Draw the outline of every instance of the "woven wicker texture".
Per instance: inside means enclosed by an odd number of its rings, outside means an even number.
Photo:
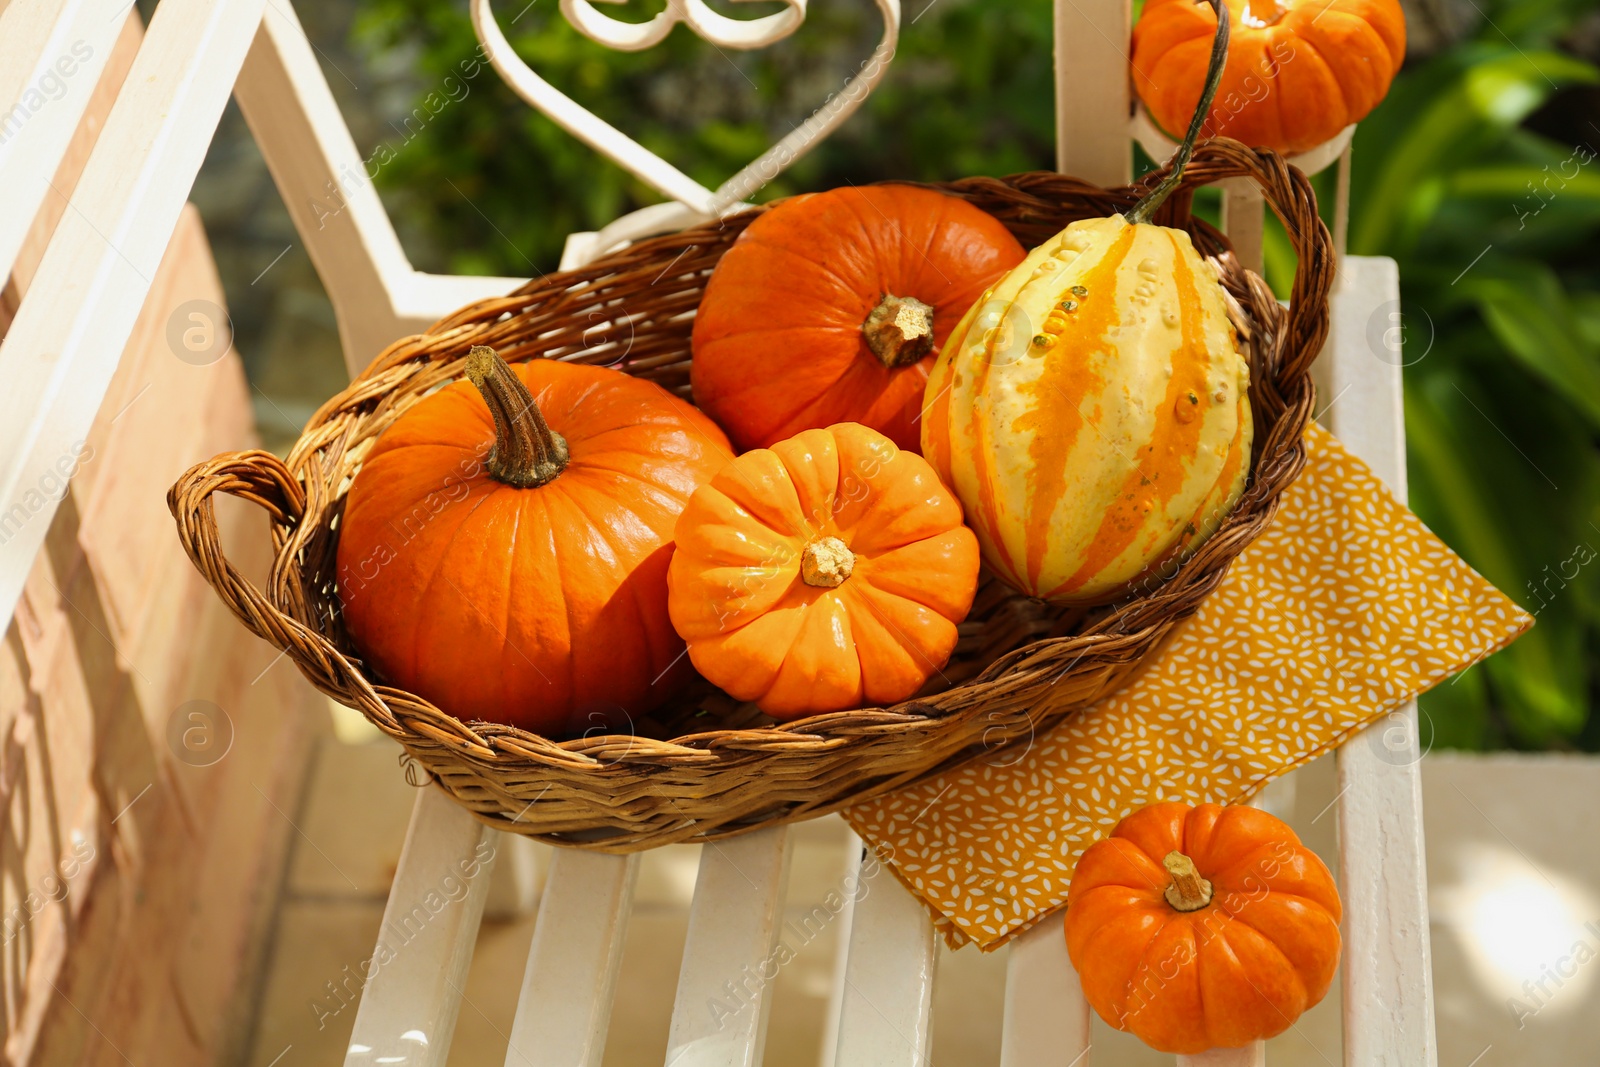
[[[1250,487],[1216,534],[1160,584],[1131,598],[1093,609],[1044,606],[985,578],[952,661],[929,689],[899,706],[824,714],[777,726],[702,681],[628,733],[556,741],[503,725],[460,721],[425,700],[368,675],[341,622],[333,566],[344,493],[372,442],[416,399],[460,376],[470,346],[491,345],[509,362],[543,357],[612,365],[688,397],[692,315],[718,258],[763,208],[642,242],[579,269],[541,277],[506,297],[481,301],[390,347],[359,377],[315,413],[286,462],[261,451],[226,454],[188,470],[168,494],[182,544],[200,571],[248,628],[286,653],[319,690],[363,713],[451,795],[491,826],[556,843],[623,853],[683,840],[705,840],[828,812],[1035,735],[1120,685],[1221,580],[1230,562],[1269,522],[1280,494],[1304,465],[1303,436],[1314,402],[1309,370],[1325,339],[1335,255],[1306,178],[1276,155],[1220,139],[1201,145],[1156,221],[1185,228],[1219,268],[1250,360],[1255,443]],[[996,215],[1030,248],[1074,221],[1126,210],[1162,171],[1131,187],[1109,191],[1060,174],[1043,172],[932,185]],[[1194,187],[1245,174],[1257,181],[1294,243],[1299,261],[1290,308],[1284,310],[1261,279],[1241,269],[1220,233],[1187,213]],[[269,514],[276,556],[264,590],[247,581],[224,557],[212,497],[219,492],[253,501]]]

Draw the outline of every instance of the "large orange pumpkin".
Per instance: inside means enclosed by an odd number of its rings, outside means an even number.
[[[1252,807],[1155,803],[1123,819],[1110,836],[1085,850],[1073,875],[1065,919],[1066,945],[1088,1001],[1107,1024],[1134,1034],[1157,1051],[1186,1054],[1243,1045],[1281,1033],[1326,994],[1339,961],[1341,904],[1331,872],[1278,818]]]
[[[1224,136],[1285,153],[1299,153],[1328,141],[1347,125],[1360,121],[1383,99],[1405,56],[1405,20],[1398,0],[1246,0],[1232,4],[1231,39],[1223,80],[1201,132],[1205,136]],[[1154,122],[1170,134],[1183,129],[1193,116],[1200,98],[1217,17],[1210,6],[1190,0],[1147,0],[1134,31],[1131,62],[1135,88]]]
[[[346,624],[359,649],[385,680],[423,696],[455,716],[505,722],[550,735],[620,724],[657,704],[690,674],[678,661],[684,647],[667,618],[667,573],[674,525],[691,494],[733,456],[724,436],[703,414],[649,382],[611,370],[538,359],[512,368],[481,346],[466,361],[469,377],[419,401],[378,438],[347,494],[337,555],[340,599]]]
[[[917,418],[932,357],[960,317],[991,281],[1023,259],[1023,249],[998,220],[965,202],[944,194],[907,185],[839,189],[785,200],[753,222],[723,256],[706,287],[693,330],[692,386],[695,402],[725,428],[738,450],[769,446],[800,431],[850,420],[880,431],[904,449],[919,450]]]
[[[960,507],[925,461],[861,425],[840,424],[745,453],[694,494],[679,521],[670,573],[670,615],[699,673],[739,699],[755,701],[762,710],[781,720],[868,705],[888,705],[911,696],[947,662],[975,593],[979,564],[976,538],[962,524]]]

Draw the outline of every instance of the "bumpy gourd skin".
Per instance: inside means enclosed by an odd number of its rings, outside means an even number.
[[[1079,221],[1035,250],[970,310],[946,344],[927,383],[922,453],[960,499],[991,570],[1020,591],[1055,602],[1091,602],[1116,597],[1142,581],[1156,581],[1172,561],[1197,548],[1236,503],[1248,479],[1252,435],[1246,358],[1240,353],[1215,267],[1198,256],[1186,232],[1112,217]]]

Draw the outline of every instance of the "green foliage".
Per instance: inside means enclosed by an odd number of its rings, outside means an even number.
[[[1539,616],[1536,628],[1511,648],[1424,698],[1425,727],[1438,745],[1600,748],[1590,657],[1600,625],[1600,453],[1600,159],[1600,111],[1573,90],[1600,84],[1596,67],[1561,48],[1591,0],[1481,0],[1482,26],[1458,45],[1406,67],[1384,104],[1358,128],[1349,249],[1398,260],[1403,288],[1411,500],[1422,518],[1481,572]],[[478,49],[459,0],[368,0],[355,39],[376,66],[411,70],[418,99],[467,91],[472,103],[425,108],[399,124],[377,178],[420,265],[437,270],[523,274],[554,267],[566,233],[598,227],[659,197],[516,100],[487,66],[464,79]],[[680,27],[658,48],[635,54],[610,53],[575,34],[550,2],[499,5],[515,48],[541,75],[708,186],[719,184],[841,88],[877,44],[879,17],[867,0],[817,0],[802,31],[777,47],[750,54],[719,51]],[[1054,159],[1050,3],[910,0],[898,54],[886,80],[851,122],[760,194],[762,198],[893,177],[931,179],[1047,168]],[[1281,229],[1269,224],[1265,254],[1269,279],[1286,294],[1295,260]],[[663,5],[632,0],[607,10],[621,18],[646,19]],[[1315,180],[1326,207],[1332,202],[1331,169]]]
[[[1595,314],[1600,298],[1593,251],[1600,241],[1600,130],[1586,128],[1570,89],[1600,83],[1595,66],[1550,47],[1573,20],[1572,4],[1518,2],[1491,6],[1476,38],[1403,72],[1383,106],[1357,130],[1349,247],[1354,254],[1393,256],[1400,265],[1406,339],[1406,403],[1411,503],[1424,520],[1484,575],[1538,616],[1534,630],[1470,675],[1423,698],[1438,743],[1481,747],[1594,747],[1584,735],[1596,689],[1589,661],[1600,621],[1600,501],[1600,338]],[[1560,127],[1559,139],[1529,129],[1537,112]]]
[[[828,0],[812,5],[803,31],[769,49],[743,54],[713,47],[681,25],[658,47],[630,55],[611,51],[582,38],[547,0],[517,12],[519,4],[499,4],[501,23],[518,52],[542,77],[700,182],[714,189],[838,92],[871,54],[881,35],[881,18],[870,3]],[[841,131],[794,164],[757,199],[894,177],[930,180],[974,174],[1002,174],[1049,166],[1053,158],[1052,33],[1048,3],[991,5],[964,0],[912,0],[890,75]],[[524,105],[483,61],[479,74],[466,83],[471,106],[452,104],[407,124],[377,179],[420,266],[458,272],[525,274],[555,267],[566,233],[597,228],[628,211],[661,200],[657,194]],[[435,0],[369,0],[355,27],[356,46],[378,67],[408,64],[417,72],[416,92],[447,95],[479,51],[463,3]],[[606,10],[616,18],[642,20],[663,8],[662,0],[631,1]],[[759,16],[761,5],[752,5],[737,17]]]

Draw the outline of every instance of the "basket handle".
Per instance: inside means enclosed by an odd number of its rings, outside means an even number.
[[[1253,149],[1231,138],[1217,137],[1200,144],[1184,172],[1184,186],[1189,189],[1233,177],[1250,177],[1262,189],[1265,201],[1281,221],[1298,258],[1284,331],[1274,340],[1273,391],[1285,405],[1297,401],[1290,383],[1307,383],[1310,364],[1322,350],[1329,330],[1328,299],[1337,269],[1337,256],[1331,234],[1320,216],[1310,180],[1275,151]],[[1159,181],[1168,168],[1164,166],[1144,177],[1139,186]],[[1261,296],[1276,299],[1261,281]]]
[[[283,624],[289,621],[253,583],[244,577],[224,556],[212,497],[219,492],[249,501],[265,510],[276,526],[296,526],[305,513],[304,490],[278,457],[261,449],[221,454],[190,468],[169,489],[166,500],[177,525],[179,539],[193,564],[247,626],[260,637],[282,647],[288,636]]]
[[[265,510],[276,527],[296,527],[305,514],[306,495],[299,481],[278,457],[261,449],[221,454],[186,471],[167,492],[168,506],[176,522],[179,539],[195,567],[240,620],[256,635],[283,651],[294,647],[313,651],[322,662],[324,678],[308,676],[321,689],[344,700],[357,699],[371,716],[386,720],[393,717],[359,670],[323,635],[280,609],[273,600],[233,566],[224,555],[213,497],[219,492],[248,501]]]

